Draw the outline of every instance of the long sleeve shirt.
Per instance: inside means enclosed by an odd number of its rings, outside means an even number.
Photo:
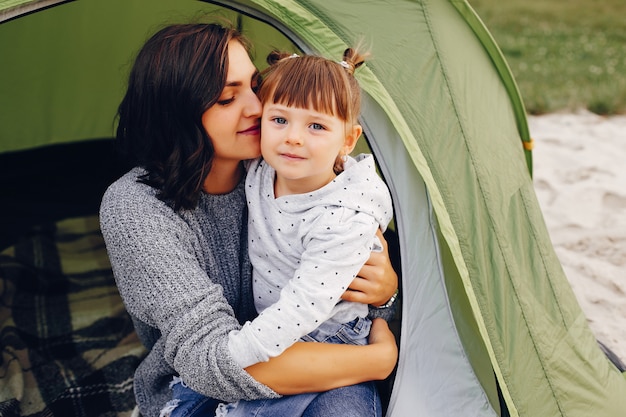
[[[385,230],[393,214],[391,199],[388,189],[376,172],[372,155],[360,155],[357,159],[349,158],[345,164],[345,170],[326,186],[309,193],[274,197],[274,182],[275,172],[262,158],[249,165],[246,181],[246,197],[249,211],[248,232],[250,258],[253,266],[253,289],[255,306],[260,315],[229,334],[229,348],[234,359],[243,367],[277,356],[301,337],[321,326],[331,329],[356,318],[368,316],[368,305],[339,300],[372,252],[380,248],[376,233],[377,229]]]

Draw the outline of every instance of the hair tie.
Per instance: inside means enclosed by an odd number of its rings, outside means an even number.
[[[349,64],[344,60],[341,61],[337,63],[341,64],[340,65],[346,69],[350,70],[351,68],[350,64]]]

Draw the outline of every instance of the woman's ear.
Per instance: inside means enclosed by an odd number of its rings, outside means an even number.
[[[343,149],[345,154],[347,155],[351,153],[355,147],[359,138],[361,135],[363,130],[361,125],[356,124],[349,128],[348,128],[345,140]]]

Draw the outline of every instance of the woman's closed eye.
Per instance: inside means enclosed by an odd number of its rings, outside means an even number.
[[[233,102],[234,102],[235,98],[234,96],[226,99],[216,101],[218,102],[216,103],[222,106],[225,106]]]

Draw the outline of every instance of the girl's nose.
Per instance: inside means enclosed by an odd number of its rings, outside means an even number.
[[[302,141],[301,136],[297,131],[297,130],[293,128],[289,129],[286,135],[286,143],[292,145],[297,146],[301,146],[303,142]]]

